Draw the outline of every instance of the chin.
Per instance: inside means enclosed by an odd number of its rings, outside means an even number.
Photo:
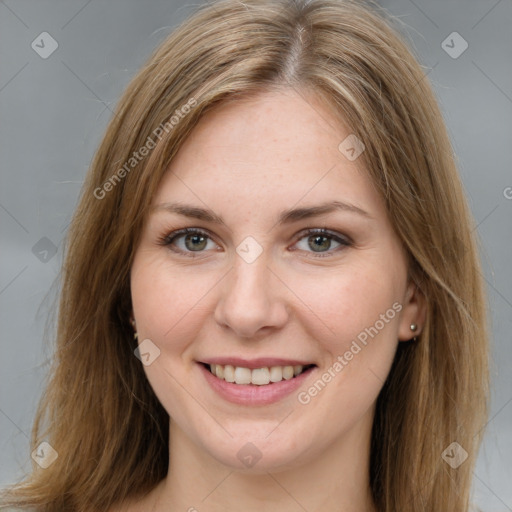
[[[265,429],[261,435],[249,434],[238,434],[230,431],[234,437],[223,436],[222,442],[217,442],[211,437],[203,438],[201,443],[202,449],[218,462],[235,471],[251,474],[264,474],[268,472],[277,472],[297,467],[307,462],[306,452],[311,452],[311,445],[283,430],[280,435],[270,429]]]

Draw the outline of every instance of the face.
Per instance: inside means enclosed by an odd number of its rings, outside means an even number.
[[[308,95],[307,101],[292,91],[262,94],[249,100],[223,105],[203,118],[177,154],[159,186],[133,262],[131,277],[133,312],[146,361],[144,368],[153,390],[171,417],[171,428],[183,434],[204,456],[232,467],[249,467],[247,456],[261,457],[253,471],[291,467],[313,461],[334,444],[343,445],[369,433],[375,401],[389,371],[399,341],[413,338],[409,326],[417,320],[418,309],[412,285],[408,284],[406,259],[400,243],[391,226],[384,205],[358,158],[351,161],[337,148],[351,131],[334,120],[320,103]]]

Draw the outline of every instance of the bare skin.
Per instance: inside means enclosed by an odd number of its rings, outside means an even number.
[[[337,123],[316,99],[288,90],[278,93],[266,93],[247,101],[222,106],[204,117],[181,148],[160,185],[131,270],[131,293],[139,341],[149,339],[161,352],[144,370],[154,391],[171,417],[169,474],[149,495],[114,508],[110,512],[168,511],[213,512],[230,510],[273,511],[374,512],[369,480],[370,437],[376,399],[389,372],[398,343],[407,341],[420,332],[425,311],[423,299],[409,280],[404,251],[390,223],[385,206],[358,160],[348,160],[337,147],[351,132]],[[260,357],[293,358],[316,365],[297,390],[268,405],[235,404],[225,399],[207,383],[201,362],[215,356],[254,359]],[[344,208],[282,224],[277,221],[284,210],[314,206],[334,201],[344,202]],[[191,218],[166,210],[163,205],[178,203],[211,210],[223,219],[223,223]],[[261,254],[249,264],[236,250],[248,237],[261,248]],[[261,458],[249,468],[238,455],[251,442]],[[372,326],[377,332],[355,350],[353,342]],[[176,235],[176,229],[197,228],[201,233]],[[327,373],[321,391],[309,391]],[[304,232],[325,227],[327,234]],[[410,324],[420,325],[414,334]]]

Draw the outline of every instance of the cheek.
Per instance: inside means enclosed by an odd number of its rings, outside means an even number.
[[[312,338],[318,340],[331,355],[338,355],[348,349],[352,340],[359,338],[363,340],[366,332],[377,324],[378,338],[392,338],[394,344],[398,331],[398,306],[393,307],[400,295],[394,278],[388,272],[387,276],[377,268],[351,266],[351,268],[342,268],[338,272],[320,273],[314,276],[294,278],[294,291],[307,307],[309,314],[304,308],[304,315],[308,315],[310,319],[305,325],[309,330]]]
[[[358,421],[374,403],[389,373],[398,343],[398,320],[402,306],[398,300],[400,296],[392,278],[372,272],[367,268],[365,272],[357,272],[355,268],[350,272],[341,272],[334,278],[310,281],[308,287],[304,281],[300,291],[314,314],[310,313],[309,336],[316,340],[323,354],[320,371],[316,380],[300,390],[297,398],[304,414],[319,418],[330,424],[333,435]],[[313,426],[308,423],[308,427],[322,437],[322,421],[315,422]]]
[[[199,275],[192,267],[179,269],[172,267],[161,254],[146,254],[135,260],[132,268],[131,289],[134,314],[137,321],[137,327],[141,335],[149,338],[167,350],[177,351],[181,348],[179,344],[180,340],[187,340],[200,324],[200,320],[207,312],[204,306],[206,296],[213,288],[218,280],[211,273],[204,272]]]
[[[137,254],[132,267],[131,280],[131,289],[133,309],[137,324],[137,330],[139,334],[139,341],[149,339],[158,347],[159,354],[144,370],[154,392],[166,410],[179,422],[184,422],[189,415],[199,414],[198,410],[194,409],[196,402],[192,400],[183,385],[189,378],[190,367],[183,364],[183,356],[187,349],[197,337],[197,331],[204,322],[206,311],[202,299],[214,285],[216,281],[208,272],[201,275],[191,269],[179,270],[169,265],[164,255],[148,251],[142,251]]]

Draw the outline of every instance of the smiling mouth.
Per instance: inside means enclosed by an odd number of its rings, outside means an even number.
[[[207,370],[219,379],[231,383],[242,385],[251,385],[262,386],[280,382],[284,380],[290,380],[315,367],[316,364],[287,366],[276,366],[256,368],[251,369],[249,368],[230,365],[211,364],[201,363]]]

